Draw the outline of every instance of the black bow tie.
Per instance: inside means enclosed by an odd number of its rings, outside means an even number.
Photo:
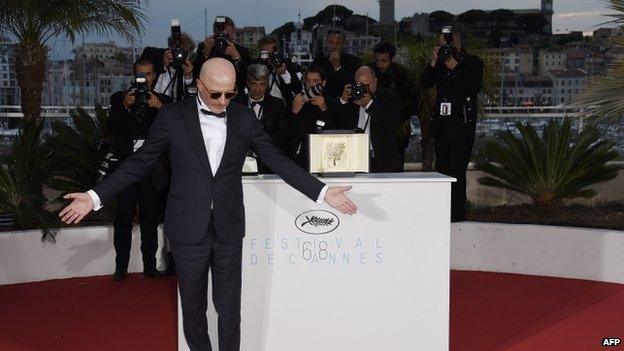
[[[201,114],[213,116],[220,118],[225,118],[226,116],[226,111],[224,111],[220,113],[214,113],[214,112],[203,109],[201,109],[199,110],[203,113]]]
[[[262,101],[250,101],[250,106],[252,109],[257,105],[261,105]]]

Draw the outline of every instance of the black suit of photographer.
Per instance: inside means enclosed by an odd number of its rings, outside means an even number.
[[[336,71],[330,62],[329,55],[323,55],[322,53],[315,58],[312,65],[317,65],[323,68],[328,73],[326,86],[325,87],[325,95],[337,99],[341,96],[344,86],[352,82],[355,72],[361,65],[361,60],[356,56],[343,52],[340,55],[341,68]]]
[[[366,111],[369,116],[370,134],[370,141],[372,148],[372,152],[370,162],[370,171],[375,173],[390,172],[403,172],[403,165],[400,147],[396,137],[396,130],[401,118],[401,104],[400,97],[396,91],[378,86],[370,106]],[[349,100],[347,103],[341,105],[340,117],[338,121],[340,129],[345,129],[354,130],[358,128],[358,124],[360,112],[360,106]]]
[[[156,260],[155,255],[158,247],[157,236],[157,227],[161,210],[160,193],[169,183],[168,166],[159,161],[149,174],[128,187],[117,196],[117,204],[114,223],[114,245],[116,253],[116,272],[127,273],[132,238],[131,234],[135,210],[138,203],[139,209],[139,219],[141,234],[141,249],[144,267],[144,272],[152,273],[156,272]],[[152,107],[147,107],[141,119],[133,104],[128,110],[123,103],[127,91],[121,91],[111,95],[108,125],[109,130],[113,136],[115,153],[121,163],[134,153],[135,141],[140,140],[146,140],[148,132],[159,110]],[[171,102],[171,98],[165,95],[152,92],[163,104]]]
[[[208,55],[204,55],[204,44],[202,41],[197,48],[197,55],[193,64],[194,70],[193,75],[194,79],[198,79],[203,63],[209,59],[217,57],[223,58],[233,63],[237,73],[236,80],[237,90],[242,91],[246,85],[246,77],[245,72],[251,60],[250,54],[248,49],[235,43],[234,45],[240,56],[240,60],[235,61],[229,56],[224,53],[219,51],[216,45],[212,47]]]
[[[331,97],[325,96],[325,102],[328,107],[324,112],[319,107],[314,105],[309,101],[304,104],[299,112],[295,114],[291,110],[290,126],[291,130],[290,137],[292,141],[294,158],[296,163],[301,167],[309,171],[309,143],[308,136],[323,130],[332,130],[339,129],[336,119],[335,113],[339,110],[339,102]],[[300,96],[304,96],[305,93],[300,93]]]
[[[286,107],[281,99],[266,94],[261,102],[252,102],[249,98],[247,94],[239,94],[235,100],[241,104],[250,107],[263,126],[265,131],[271,138],[274,144],[288,157],[292,159],[292,142],[289,137],[290,133],[288,120],[289,116]],[[258,170],[260,174],[273,174],[274,172],[263,163],[261,159],[258,162]]]
[[[452,184],[451,218],[455,221],[465,220],[466,188],[466,172],[474,143],[477,118],[477,98],[482,86],[483,76],[483,61],[479,58],[462,51],[458,56],[458,65],[451,71],[443,62],[437,62],[435,68],[428,65],[423,74],[421,83],[423,88],[427,89],[437,86],[436,104],[431,127],[431,134],[435,141],[436,171],[456,178],[457,182]],[[441,115],[442,104],[450,105],[450,115]]]
[[[382,87],[396,91],[401,96],[401,118],[400,123],[407,124],[411,116],[417,115],[417,103],[419,98],[413,94],[409,79],[410,75],[405,67],[399,64],[393,62],[388,70],[383,73],[373,62],[369,66],[375,70],[377,80],[377,84]],[[410,133],[397,133],[397,138],[401,151],[402,164],[404,163],[405,155],[405,149],[408,145],[410,137]],[[411,125],[407,125],[408,131]]]

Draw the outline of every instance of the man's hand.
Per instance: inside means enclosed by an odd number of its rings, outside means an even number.
[[[457,67],[458,63],[458,61],[454,58],[452,57],[445,61],[445,63],[446,67],[451,70],[453,70]]]
[[[331,54],[329,56],[329,61],[333,68],[336,69],[340,68],[341,66],[340,58],[340,54],[336,52],[331,52]]]
[[[63,222],[67,224],[76,224],[80,222],[89,212],[93,210],[94,206],[93,200],[91,198],[87,193],[71,193],[64,196],[64,199],[72,199],[74,200],[59,213],[59,217],[61,217]]]
[[[203,51],[202,53],[206,59],[208,58],[213,47],[215,43],[215,40],[213,36],[211,36],[206,38],[205,37]]]
[[[362,98],[353,101],[356,103],[356,104],[362,107],[366,107],[372,100],[372,96],[370,93],[366,93]]]
[[[347,84],[344,88],[340,99],[343,101],[348,102],[351,98],[352,85],[351,84]]]
[[[186,59],[183,65],[182,66],[184,73],[184,77],[188,79],[192,78],[193,73],[193,69],[194,67],[192,63],[189,59]]]
[[[300,94],[297,94],[294,98],[292,104],[292,108],[291,110],[293,114],[298,114],[301,110],[304,104],[305,104],[305,100],[303,94],[304,93]]]
[[[127,92],[126,93],[124,97],[123,104],[126,109],[129,109],[134,103],[136,99],[135,94],[134,96],[135,91],[136,90],[132,89]]]
[[[159,109],[163,106],[162,102],[158,99],[158,97],[151,92],[149,92],[148,105],[153,108]]]
[[[310,101],[312,105],[316,106],[322,111],[326,111],[328,107],[327,106],[324,96],[317,96],[313,98]]]
[[[345,214],[353,215],[353,214],[357,213],[357,207],[344,193],[352,188],[351,186],[338,186],[336,187],[329,187],[325,195],[324,199],[329,205]]]
[[[234,43],[232,42],[228,42],[229,44],[225,51],[225,54],[235,61],[239,61],[241,59],[241,55],[240,54],[236,48]]]
[[[165,68],[166,70],[173,61],[173,57],[172,54],[171,49],[166,49],[163,56],[163,64]]]
[[[281,75],[285,74],[286,72],[286,65],[285,63],[281,63],[283,64],[279,67],[276,67],[271,64],[272,65],[274,69],[276,74]]]
[[[435,67],[436,64],[438,60],[439,54],[440,46],[436,46],[433,50],[432,55],[432,59],[430,63],[431,67]]]

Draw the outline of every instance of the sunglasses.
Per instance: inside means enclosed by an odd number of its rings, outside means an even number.
[[[237,91],[230,91],[224,92],[214,91],[210,91],[209,94],[210,99],[217,100],[221,98],[221,96],[225,96],[226,99],[230,100],[234,98],[237,94]]]
[[[217,100],[221,98],[221,96],[225,96],[226,99],[230,100],[234,98],[237,94],[237,90],[235,87],[235,90],[226,92],[216,91],[209,90],[209,95],[210,99]],[[206,87],[205,83],[200,79],[198,77],[198,81],[200,81],[204,87]]]

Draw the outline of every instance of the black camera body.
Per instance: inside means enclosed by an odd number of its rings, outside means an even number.
[[[304,89],[304,98],[306,98],[306,101],[309,101],[316,97],[323,96],[324,94],[324,86],[321,84],[317,84],[308,89]]]
[[[285,62],[285,58],[284,57],[279,51],[275,51],[269,55],[270,57],[270,61],[273,67],[278,68],[282,66]]]
[[[100,183],[105,177],[112,173],[119,163],[119,160],[112,145],[106,140],[99,140],[96,147],[99,153],[105,155],[104,158],[100,164],[97,171],[96,183]]]
[[[441,46],[438,52],[438,61],[443,63],[452,57],[456,57],[456,50],[453,44],[454,37],[453,34],[453,26],[446,26],[442,28],[442,35],[444,36],[445,44]]]
[[[180,69],[188,58],[189,53],[181,47],[181,30],[178,19],[173,19],[171,25],[171,33],[173,41],[173,46],[171,49],[173,60],[171,64],[173,68]]]
[[[226,29],[225,22],[226,24],[226,18],[222,16],[217,16],[215,21],[216,23],[216,27],[217,31],[214,37],[215,41],[214,47],[220,54],[224,54],[226,50],[229,45],[228,36],[224,32]]]
[[[363,98],[365,94],[369,92],[369,90],[367,86],[359,83],[352,87],[351,94],[351,96],[353,100],[359,100]]]
[[[144,73],[137,73],[133,84],[131,89],[134,90],[133,94],[135,97],[135,101],[131,108],[132,113],[136,116],[137,120],[141,121],[145,115],[149,106],[148,99],[149,101],[149,89],[147,85],[147,81],[146,77]]]

